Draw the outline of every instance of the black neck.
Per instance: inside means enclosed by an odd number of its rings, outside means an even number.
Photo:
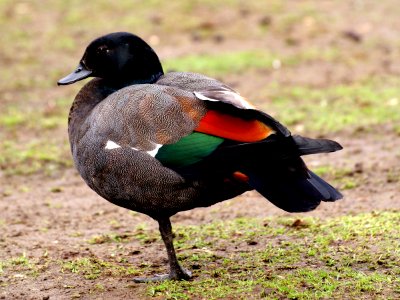
[[[137,77],[125,78],[127,79],[122,80],[119,78],[115,79],[117,80],[109,79],[104,79],[106,85],[115,89],[116,90],[123,88],[127,86],[139,84],[152,84],[156,82],[162,75],[164,75],[163,71],[161,70],[160,72],[153,74],[145,76],[147,77],[141,76],[141,78]]]

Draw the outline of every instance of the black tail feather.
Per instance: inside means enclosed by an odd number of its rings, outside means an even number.
[[[329,202],[333,202],[337,200],[343,199],[343,195],[328,183],[311,171],[309,169],[309,173],[311,177],[311,182],[315,185],[316,185],[320,192],[321,191],[325,191],[325,192],[326,197],[321,201]]]
[[[298,135],[287,137],[283,137],[275,135],[271,135],[266,139],[259,142],[234,144],[230,145],[227,141],[228,146],[224,144],[218,149],[217,149],[209,159],[211,160],[231,162],[238,159],[242,160],[252,160],[265,161],[270,158],[274,160],[288,159],[299,156],[312,154],[334,152],[342,149],[342,146],[338,143],[334,141],[326,139],[315,139],[304,137]],[[250,152],[252,156],[248,156]]]
[[[323,153],[334,152],[342,149],[342,146],[338,143],[334,141],[326,139],[313,139],[296,135],[293,138],[299,152],[299,155],[306,155],[310,154]]]
[[[281,165],[278,172],[264,172],[249,170],[245,174],[249,176],[249,185],[256,190],[276,206],[288,212],[305,212],[313,210],[319,205],[321,201],[335,201],[342,198],[341,193],[314,173],[306,169],[306,174],[295,165],[295,169],[291,169],[292,165]],[[283,168],[287,168],[288,172],[282,172]]]

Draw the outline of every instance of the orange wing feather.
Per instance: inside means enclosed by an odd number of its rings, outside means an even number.
[[[275,132],[272,129],[262,122],[258,120],[247,120],[224,113],[213,110],[209,110],[201,120],[199,126],[195,130],[195,131],[241,142],[256,142],[266,138]]]

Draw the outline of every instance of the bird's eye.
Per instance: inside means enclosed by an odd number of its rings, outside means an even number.
[[[106,54],[110,52],[110,50],[107,46],[103,45],[97,48],[97,53],[100,54]]]

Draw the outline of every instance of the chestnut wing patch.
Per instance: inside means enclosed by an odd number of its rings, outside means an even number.
[[[264,139],[276,132],[264,123],[256,119],[245,119],[215,110],[209,110],[201,120],[199,126],[194,130],[196,131],[212,135],[239,142],[256,142]]]

